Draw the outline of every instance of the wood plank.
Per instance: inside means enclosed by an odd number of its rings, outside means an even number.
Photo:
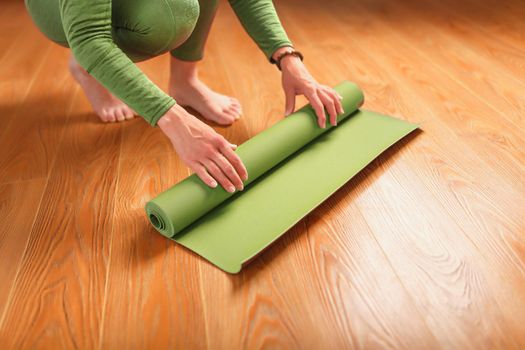
[[[430,65],[422,65],[417,59],[410,65],[406,64],[407,57],[413,57],[410,47],[400,43],[396,46],[388,44],[389,40],[380,42],[364,31],[360,33],[366,41],[367,52],[374,52],[374,57],[366,58],[382,62],[380,66],[388,70],[390,76],[389,80],[399,83],[401,88],[406,88],[407,96],[417,96],[428,103],[432,102],[432,111],[426,110],[417,114],[413,120],[421,120],[422,116],[431,113],[435,115],[435,119],[426,118],[422,120],[431,127],[434,123],[438,123],[440,129],[444,128],[457,135],[458,142],[462,143],[473,150],[476,156],[484,160],[487,170],[491,169],[501,176],[510,179],[523,176],[522,152],[521,147],[523,140],[514,127],[505,123],[499,123],[499,119],[494,116],[495,112],[482,108],[470,92],[461,90],[455,81],[444,77]],[[378,31],[386,31],[380,23]],[[498,157],[499,162],[493,162],[494,155]],[[410,102],[414,104],[419,102],[412,98]],[[477,142],[481,138],[485,138],[485,142]],[[513,186],[517,191],[522,188]],[[369,24],[371,28],[377,24]],[[453,95],[448,91],[454,91]],[[424,69],[425,75],[421,74]]]
[[[498,71],[504,74],[509,74],[522,81],[525,77],[524,69],[525,65],[525,54],[523,51],[523,40],[508,42],[511,35],[498,35],[486,29],[484,25],[473,26],[473,22],[468,20],[468,16],[459,17],[456,13],[456,3],[448,12],[442,13],[448,9],[441,6],[439,2],[429,2],[424,8],[416,1],[408,0],[410,9],[417,9],[419,15],[425,17],[431,22],[436,24],[442,31],[453,33],[456,38],[462,41],[463,45],[475,51],[480,58],[486,57],[491,59],[494,67],[498,67]]]
[[[525,88],[525,83],[509,73],[498,71],[497,79],[494,79],[495,75],[490,72],[494,70],[494,64],[492,60],[483,58],[466,46],[464,42],[459,40],[451,33],[444,32],[441,28],[420,20],[421,14],[411,7],[396,7],[389,6],[385,16],[381,17],[383,21],[393,23],[395,16],[411,16],[414,20],[401,23],[394,28],[388,27],[401,34],[396,40],[404,40],[423,56],[428,57],[428,62],[435,65],[447,75],[479,98],[481,104],[486,104],[499,113],[499,117],[507,120],[522,129],[525,125],[525,117],[522,112],[525,107],[525,97],[513,93]],[[506,32],[513,32],[505,26],[499,30],[506,29]],[[479,6],[471,6],[473,12]],[[515,23],[508,21],[504,25]],[[426,30],[417,30],[424,26]]]
[[[471,0],[467,0],[460,3],[443,2],[448,8],[453,9],[456,14],[461,15],[461,21],[469,24],[473,30],[482,28],[487,32],[493,33],[495,38],[499,40],[505,40],[512,44],[517,44],[517,47],[521,47],[525,41],[525,25],[521,19],[525,14],[525,9],[520,1],[515,2],[509,1],[486,0],[477,2]]]
[[[356,204],[360,209],[399,276],[421,312],[426,314],[426,322],[440,343],[441,347],[457,348],[512,348],[516,346],[515,340],[521,333],[508,331],[512,329],[499,308],[496,297],[492,291],[500,287],[495,284],[490,284],[485,274],[486,266],[473,245],[462,235],[460,226],[453,221],[439,204],[433,201],[431,196],[418,179],[404,175],[408,173],[404,167],[400,170],[395,168],[395,163],[388,161],[384,166],[390,169],[372,183],[368,183],[367,196],[356,200]],[[410,186],[412,191],[403,191]]]
[[[463,30],[483,34],[486,40],[500,42],[520,50],[525,42],[525,37],[523,34],[524,27],[520,16],[524,15],[523,6],[512,6],[511,1],[496,3],[491,0],[486,0],[475,3],[470,0],[460,3],[456,3],[448,0],[446,1],[433,3],[436,7],[428,7],[437,12],[446,14],[447,20],[451,20],[460,24]],[[503,5],[501,9],[497,9],[498,5]]]
[[[9,51],[10,46],[16,41],[16,36],[20,35],[19,31],[21,22],[26,25],[23,21],[28,19],[26,14],[22,8],[24,3],[6,2],[2,4],[2,9],[0,12],[0,46],[3,50],[0,54],[0,62]]]
[[[142,348],[152,348],[156,346],[175,348],[205,348],[207,344],[203,310],[200,295],[200,266],[203,262],[196,255],[166,239],[155,231],[149,223],[144,213],[145,202],[160,192],[188,175],[187,170],[175,154],[123,158],[120,163],[118,187],[116,192],[115,221],[113,237],[111,241],[108,275],[104,308],[104,320],[101,331],[101,348],[115,349],[129,343],[129,336],[133,334],[133,343]]]
[[[46,177],[49,173],[55,158],[61,138],[65,129],[64,124],[67,120],[70,112],[72,98],[75,92],[75,84],[66,67],[68,51],[55,45],[44,59],[44,64],[47,68],[36,74],[34,84],[31,88],[31,94],[15,113],[13,117],[13,122],[9,123],[4,130],[4,135],[10,136],[0,138],[0,182],[6,182]],[[26,87],[31,78],[19,78],[18,83]],[[20,103],[20,99],[15,99],[15,102]],[[64,68],[56,70],[56,66]],[[35,74],[34,69],[29,74]]]
[[[390,106],[390,108],[386,108],[386,112],[398,115],[412,115],[414,120],[417,120],[417,116],[426,114],[429,112],[424,109],[419,113],[412,108],[406,108],[409,106],[416,106],[420,104],[416,102],[425,98],[418,98],[418,93],[420,89],[404,93],[395,94],[395,98],[391,97],[392,92],[395,88],[389,84],[383,83],[393,78],[391,77],[398,75],[397,71],[393,66],[386,68],[389,70],[381,74],[381,73],[385,64],[386,58],[381,57],[380,64],[372,65],[374,59],[365,54],[361,54],[361,50],[358,47],[358,42],[350,52],[348,52],[348,57],[352,57],[352,61],[346,64],[352,73],[356,75],[359,74],[366,78],[363,84],[367,92],[367,96],[371,96],[372,102],[371,108],[377,109],[386,106]],[[514,276],[512,280],[517,282],[521,280],[523,276],[521,275],[520,270],[522,269],[520,260],[514,257],[511,249],[509,253],[508,245],[517,246],[510,242],[515,241],[516,237],[511,233],[519,231],[519,227],[523,227],[522,223],[514,227],[513,226],[507,227],[511,230],[507,236],[508,244],[498,238],[496,238],[489,236],[484,236],[484,238],[490,238],[488,244],[488,248],[492,251],[496,250],[496,256],[501,256],[502,252],[505,256],[505,261],[509,262],[508,258],[510,257],[510,261],[515,260],[517,265],[510,264],[510,267],[519,269],[517,270],[506,270],[506,278]],[[520,209],[516,207],[516,203],[520,203],[521,196],[519,194],[515,200],[510,202],[508,208],[512,210],[510,213],[516,222],[521,222],[518,217]],[[507,213],[505,210],[505,219],[490,217],[490,228],[496,228],[502,224],[506,226],[505,221],[503,220],[508,220]],[[460,169],[464,167],[468,169],[467,164],[476,164],[472,160],[462,159],[466,157],[460,157],[461,159],[452,163]],[[432,138],[432,134],[436,133],[436,128],[430,123],[425,123],[423,128],[429,132],[428,137]],[[453,207],[453,211],[457,211],[456,217],[457,216],[461,217],[464,222],[466,213],[457,204]],[[415,163],[418,165],[411,168],[416,169],[421,169],[425,170],[434,163],[422,165],[418,162]],[[423,154],[426,154],[432,152],[436,149],[436,144],[427,148],[425,146]],[[482,201],[488,205],[494,203],[493,194],[492,192],[487,199]],[[519,283],[510,287],[502,296],[503,297],[515,287],[523,290]],[[366,66],[374,72],[375,79],[366,74]],[[454,194],[450,192],[450,187],[442,189],[453,198],[452,204],[454,201]],[[472,196],[472,191],[461,191],[467,198]],[[316,56],[321,54],[322,48],[312,53],[312,55]],[[401,90],[406,90],[401,88],[407,84],[406,78],[404,79],[402,84],[399,85]],[[367,19],[362,12],[357,15],[365,21],[368,20]],[[373,47],[369,49],[375,53],[381,50],[377,47]],[[446,155],[449,146],[445,144],[442,150]],[[345,65],[344,60],[335,60],[340,65]],[[432,173],[424,175],[426,176],[421,178],[432,178]],[[488,182],[493,182],[496,187],[500,184],[496,181],[487,181],[484,185]],[[479,226],[477,223],[478,218],[472,218],[472,222]],[[442,157],[442,155],[437,154],[433,154],[432,158]],[[481,176],[484,180],[488,180],[491,176]],[[323,31],[319,28],[314,28],[318,33]],[[442,137],[442,141],[451,139],[447,137]],[[455,158],[446,159],[447,163],[451,161]],[[405,172],[410,174],[410,169],[406,169]],[[370,36],[372,36],[376,33],[370,31]],[[457,158],[460,155],[454,154],[453,157]],[[474,202],[480,199],[472,199],[471,202]],[[486,223],[487,219],[481,221],[482,223]],[[368,44],[370,40],[363,41]],[[517,251],[520,250],[518,242]],[[458,151],[457,146],[453,151]],[[359,11],[351,11],[351,13],[355,13]],[[461,150],[458,154],[464,154]],[[355,21],[353,22],[348,21],[347,23],[355,23]],[[465,184],[469,184],[472,182],[465,182]],[[473,231],[471,235],[476,235]],[[403,110],[398,111],[399,107]],[[482,226],[485,231],[487,228]],[[390,102],[385,105],[386,101]],[[498,264],[502,263],[501,259]],[[330,30],[334,30],[333,26]],[[362,44],[359,46],[363,46],[366,44]],[[485,186],[481,187],[485,190]],[[463,187],[459,187],[456,191]],[[450,206],[450,202],[446,204]],[[394,81],[401,81],[397,79]],[[367,105],[371,100],[369,99]],[[444,172],[442,176],[446,175]],[[469,175],[468,178],[473,177]],[[511,306],[507,311],[512,308]]]
[[[64,126],[69,130],[63,137],[42,201],[43,205],[39,211],[14,285],[11,299],[0,327],[9,337],[2,340],[7,348],[79,348],[94,349],[98,344],[107,267],[113,220],[114,197],[117,175],[121,125],[96,123],[85,97],[79,94],[77,100],[73,102],[75,112]],[[43,128],[56,126],[52,124],[43,124]],[[57,120],[48,120],[48,123],[57,123]]]
[[[33,25],[26,25],[16,30],[16,35],[11,34],[10,43],[3,46],[5,50],[0,58],[0,96],[2,97],[0,101],[0,121],[2,124],[0,131],[0,140],[7,131],[12,120],[17,118],[17,112],[25,107],[22,103],[24,102],[31,88],[40,76],[39,73],[43,68],[52,46],[47,40],[34,39],[39,35]],[[39,105],[43,104],[42,99],[35,99],[32,101]],[[35,59],[35,52],[38,52],[39,59]],[[6,30],[6,33],[12,33],[12,30]],[[4,150],[1,151],[0,158],[3,154]],[[26,44],[29,42],[33,43],[30,45]]]
[[[45,180],[39,179],[22,182],[0,185],[0,211],[2,214],[0,217],[0,261],[5,262],[0,265],[0,275],[2,279],[0,286],[0,325],[5,308],[8,303],[9,294],[16,276],[21,258],[23,256],[40,202],[46,184]]]

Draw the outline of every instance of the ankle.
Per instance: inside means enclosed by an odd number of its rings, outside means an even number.
[[[193,85],[198,82],[198,70],[196,66],[197,62],[183,61],[179,60],[172,56],[170,62],[170,80],[172,84],[183,85]]]
[[[78,63],[74,58],[72,55],[68,63],[68,68],[71,74],[78,79],[88,77],[89,75],[85,69],[81,66]]]

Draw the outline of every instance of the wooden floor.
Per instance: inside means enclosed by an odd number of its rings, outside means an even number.
[[[0,349],[50,348],[109,349],[240,349],[344,349],[348,348],[463,349],[525,349],[525,63],[525,3],[521,0],[289,0],[275,1],[290,38],[304,54],[306,64],[321,82],[334,85],[345,78],[357,82],[366,93],[366,108],[422,124],[424,132],[391,149],[298,224],[238,275],[226,274],[189,251],[160,236],[149,225],[142,209],[146,201],[190,174],[159,130],[149,127],[142,119],[107,126],[98,122],[87,101],[66,70],[68,51],[45,40],[28,18],[21,1],[3,1],[0,5],[0,288]],[[200,72],[212,87],[241,99],[245,116],[232,127],[216,129],[234,143],[241,143],[282,118],[284,103],[279,74],[264,58],[241,28],[227,3],[221,5]],[[168,74],[167,55],[139,65],[156,82],[166,89]]]

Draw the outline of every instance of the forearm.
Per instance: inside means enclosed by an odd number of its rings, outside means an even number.
[[[279,48],[292,45],[279,19],[274,6],[271,0],[229,0],[229,2],[246,31],[264,53],[269,60],[272,55]]]

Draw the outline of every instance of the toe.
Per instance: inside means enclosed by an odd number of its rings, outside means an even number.
[[[228,110],[231,111],[235,112],[238,115],[242,114],[241,113],[241,111],[240,106],[236,105],[233,105],[233,104],[229,106]]]
[[[240,100],[234,99],[233,98],[232,104],[238,107],[238,108],[242,110],[242,106],[240,102],[238,101]]]
[[[113,110],[109,110],[106,112],[107,118],[106,116],[106,121],[112,123],[116,122],[116,118],[115,111]]]
[[[102,121],[106,123],[111,121],[111,116],[108,110],[102,109],[104,110],[102,110],[98,112],[97,113]]]
[[[230,96],[230,100],[232,104],[236,104],[236,105],[240,106],[240,103],[238,99],[231,97]]]
[[[240,118],[239,114],[235,111],[230,109],[224,112],[228,117],[231,121],[232,122]]]
[[[235,118],[233,119],[239,119],[240,117],[241,112],[237,106],[233,105],[232,105],[227,109],[227,113],[232,116]]]
[[[239,114],[242,114],[242,108],[241,104],[237,101],[237,103],[232,104],[234,108],[238,111]]]
[[[126,118],[124,112],[125,111],[121,108],[116,108],[114,112],[115,116],[115,117],[117,120],[118,121],[124,121]]]
[[[223,125],[228,125],[232,124],[235,120],[235,117],[228,111],[224,111],[218,115],[217,122]]]
[[[131,109],[127,108],[126,108],[124,113],[125,117],[127,120],[135,118],[134,117],[134,113]]]

